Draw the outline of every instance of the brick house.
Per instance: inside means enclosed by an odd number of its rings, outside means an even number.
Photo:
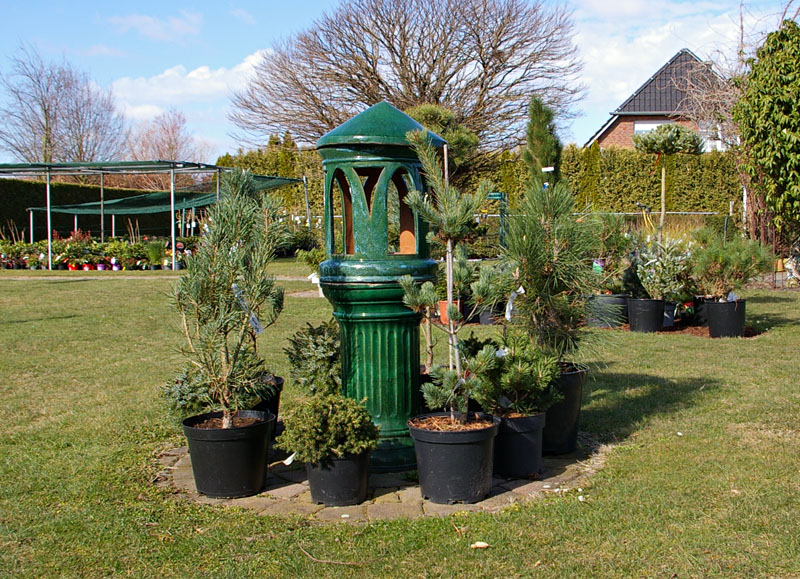
[[[611,118],[594,134],[584,146],[590,146],[596,142],[602,148],[613,146],[625,148],[633,148],[633,135],[650,131],[660,125],[667,123],[678,123],[699,132],[706,142],[705,151],[722,149],[721,143],[713,138],[713,132],[700,129],[696,123],[681,115],[682,106],[687,97],[686,93],[681,87],[685,86],[682,80],[693,74],[710,69],[689,49],[682,49],[674,56],[611,114]]]

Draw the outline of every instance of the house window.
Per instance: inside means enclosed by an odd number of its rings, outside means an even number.
[[[634,121],[634,134],[641,134],[646,133],[650,131],[663,124],[670,124],[673,122],[666,120],[649,120],[645,121]]]

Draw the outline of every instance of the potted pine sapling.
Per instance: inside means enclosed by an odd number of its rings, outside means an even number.
[[[518,313],[512,317],[512,323],[520,326],[535,347],[558,361],[560,373],[551,386],[562,400],[547,409],[543,446],[543,453],[561,454],[573,451],[576,446],[582,394],[588,369],[569,359],[578,354],[578,347],[585,337],[585,322],[587,315],[586,297],[596,290],[597,277],[592,270],[592,259],[597,253],[597,222],[584,214],[575,213],[574,197],[561,180],[544,188],[541,182],[532,182],[519,206],[510,217],[503,256],[515,270],[515,280],[518,286],[513,306]]]
[[[561,374],[557,359],[545,353],[532,342],[527,334],[513,330],[504,332],[497,352],[498,364],[490,369],[490,374],[482,379],[473,395],[479,404],[501,420],[495,443],[494,474],[512,478],[525,478],[538,476],[542,469],[543,434],[546,417],[545,411],[553,404],[560,400],[560,394],[551,386]]]
[[[257,336],[274,323],[283,307],[283,292],[267,272],[276,248],[284,238],[283,227],[277,220],[279,205],[275,198],[257,192],[250,174],[238,173],[227,176],[221,200],[209,210],[205,235],[193,255],[187,259],[186,272],[173,287],[172,298],[180,317],[186,345],[181,349],[187,363],[176,379],[166,385],[165,394],[172,407],[180,411],[202,410],[201,414],[185,418],[181,423],[188,443],[197,491],[210,497],[228,498],[252,495],[261,491],[266,477],[268,442],[275,423],[275,415],[250,409],[264,393],[266,364],[257,352]]]
[[[746,302],[734,293],[752,278],[770,270],[773,257],[759,242],[736,236],[726,241],[722,236],[714,235],[703,245],[693,250],[692,276],[697,285],[704,294],[703,311],[709,327],[710,337],[737,337],[744,335]]]
[[[377,447],[380,428],[374,424],[366,408],[357,401],[341,395],[341,371],[338,324],[332,320],[315,327],[310,325],[290,338],[290,347],[285,349],[292,368],[291,374],[293,381],[312,396],[287,413],[284,419],[285,431],[276,440],[276,446],[294,455],[292,459],[305,463],[312,501],[330,506],[356,505],[366,499],[367,491],[369,453]]]
[[[427,193],[411,191],[405,201],[432,229],[445,248],[445,261],[447,312],[446,334],[448,339],[449,362],[447,367],[434,367],[431,372],[431,382],[423,385],[423,395],[429,408],[446,408],[445,412],[422,415],[409,420],[410,435],[414,441],[422,497],[438,503],[475,502],[487,496],[491,487],[494,440],[500,419],[468,412],[468,400],[480,377],[496,359],[494,349],[488,346],[472,359],[463,359],[457,335],[463,318],[455,304],[455,247],[468,234],[471,220],[487,197],[490,186],[483,183],[475,194],[461,194],[444,178],[436,152],[423,133],[409,133],[408,138],[421,162],[429,189]]]
[[[644,245],[639,249],[636,261],[636,271],[640,282],[647,294],[647,298],[629,298],[629,312],[630,330],[637,332],[658,332],[664,327],[666,318],[665,312],[668,303],[671,311],[670,320],[674,318],[675,304],[684,297],[685,290],[689,276],[689,266],[688,253],[682,241],[666,239],[663,243],[653,242]]]

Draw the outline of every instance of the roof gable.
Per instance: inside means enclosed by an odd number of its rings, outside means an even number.
[[[673,57],[622,104],[614,111],[613,115],[652,114],[664,114],[668,115],[679,113],[686,98],[686,93],[681,88],[681,80],[696,73],[699,65],[704,63],[693,53],[687,49],[682,49]]]

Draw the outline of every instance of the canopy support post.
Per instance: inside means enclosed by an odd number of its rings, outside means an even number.
[[[101,243],[104,242],[104,173],[100,173],[100,223]]]
[[[51,179],[50,170],[48,167],[46,175],[46,194],[47,216],[47,228],[48,250],[48,270],[52,270],[52,233],[51,210]]]
[[[112,237],[116,237],[115,230],[115,216],[113,213],[111,216],[111,233]]]
[[[176,239],[175,216],[175,169],[170,169],[170,204],[171,236],[172,258],[172,271],[176,270]]]
[[[304,190],[305,202],[306,215],[307,223],[307,227],[311,230],[310,211],[309,199],[308,190],[308,181],[306,176],[304,174],[303,179]]]
[[[29,213],[29,230],[30,228],[29,240],[30,244],[34,244],[33,222],[33,211],[29,209],[28,211]]]
[[[78,216],[76,213],[74,216],[74,225],[73,230],[76,234],[78,231]]]

